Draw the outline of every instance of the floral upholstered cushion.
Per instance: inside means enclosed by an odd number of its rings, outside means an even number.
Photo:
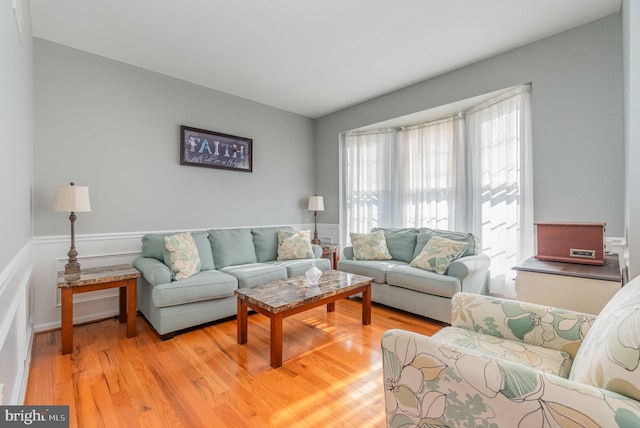
[[[491,428],[514,427],[640,427],[640,403],[630,398],[567,379],[518,363],[495,357],[480,350],[469,350],[449,342],[403,330],[389,330],[381,337],[386,417],[387,426],[392,428],[417,427],[480,427]]]
[[[173,278],[179,280],[187,278],[199,272],[201,268],[201,262],[196,244],[190,233],[179,233],[164,237],[164,244],[165,264],[171,269]]]
[[[571,358],[566,352],[502,338],[456,327],[445,327],[436,333],[433,338],[444,343],[453,344],[460,347],[474,351],[478,351],[485,355],[529,366],[539,371],[553,374],[564,378],[568,377],[571,366]]]
[[[593,326],[579,349],[569,378],[582,383],[590,384],[640,401],[640,287],[631,287],[627,285],[620,290],[608,303],[597,317]]]
[[[312,247],[310,237],[310,231],[297,231],[282,229],[278,233],[278,241],[277,260],[293,260],[314,258],[313,248]]]
[[[566,352],[573,360],[583,340],[592,326],[596,316],[532,303],[475,294],[471,293],[456,293],[452,299],[452,316],[451,325],[501,338],[544,347]]]
[[[440,274],[444,274],[447,270],[451,262],[458,258],[468,247],[468,243],[456,241],[446,238],[437,236],[429,240],[419,255],[411,261],[410,265],[416,267],[434,272]]]
[[[365,234],[357,233],[350,233],[351,240],[353,248],[353,260],[387,260],[392,258],[387,247],[385,235],[383,230],[379,230],[374,232]]]

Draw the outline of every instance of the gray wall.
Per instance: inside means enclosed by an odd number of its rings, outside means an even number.
[[[194,229],[216,227],[306,223],[313,220],[304,206],[313,190],[313,124],[311,119],[225,94],[40,39],[34,39],[35,118],[34,235],[69,234],[68,215],[52,212],[55,185],[72,181],[90,188],[92,213],[78,213],[76,232],[81,234],[138,231]],[[253,173],[179,165],[179,125],[186,125],[253,139]]]
[[[32,237],[31,207],[30,199],[32,179],[33,123],[33,91],[32,68],[33,48],[28,7],[25,3],[22,41],[20,41],[11,1],[0,3],[0,61],[2,73],[0,80],[0,127],[2,134],[0,141],[0,175],[2,207],[0,226],[0,233],[3,243],[0,247],[0,273]]]
[[[606,221],[608,236],[624,236],[622,41],[621,14],[617,14],[529,45],[326,116],[316,121],[315,130],[316,156],[322,168],[316,171],[317,191],[327,198],[324,221],[339,223],[339,148],[338,137],[341,132],[520,84],[532,82],[534,181],[534,199],[535,221]]]
[[[625,104],[625,130],[626,190],[626,235],[629,252],[629,274],[631,279],[640,274],[640,170],[638,166],[640,162],[640,2],[633,0],[624,0],[623,5],[624,62]]]
[[[22,41],[19,36],[11,0],[0,3],[0,129],[2,133],[0,140],[0,201],[0,234],[2,241],[0,248],[0,385],[3,389],[2,404],[21,404],[23,400],[30,358],[33,319],[31,310],[32,306],[32,222],[31,193],[33,166],[33,46],[28,1],[17,2],[22,6]]]

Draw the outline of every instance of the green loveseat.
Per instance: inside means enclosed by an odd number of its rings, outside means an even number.
[[[328,270],[331,266],[329,260],[321,258],[322,248],[312,244],[313,258],[278,260],[278,231],[283,229],[293,231],[291,227],[259,227],[251,228],[216,229],[191,233],[198,252],[201,266],[199,272],[187,278],[175,280],[171,270],[165,262],[167,256],[164,250],[164,234],[147,234],[142,237],[142,255],[134,260],[133,265],[142,275],[137,284],[137,307],[163,339],[171,338],[176,331],[232,316],[237,314],[237,300],[233,293],[236,289],[304,274],[313,264],[321,270]]]
[[[451,323],[451,298],[457,292],[462,291],[479,294],[486,294],[488,283],[490,259],[486,254],[479,254],[475,238],[472,234],[424,228],[419,229],[413,228],[373,228],[372,233],[383,231],[390,259],[354,259],[354,249],[350,245],[344,249],[344,256],[338,263],[338,270],[375,278],[372,287],[372,301],[444,322]],[[433,237],[440,237],[455,241],[463,242],[468,245],[461,256],[450,263],[447,270],[442,274],[411,266],[411,262],[419,256],[426,245]]]

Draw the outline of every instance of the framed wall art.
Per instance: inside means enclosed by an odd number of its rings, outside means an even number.
[[[180,126],[180,164],[194,166],[225,169],[247,172],[252,172],[252,160],[253,156],[252,145],[252,139],[184,126]]]

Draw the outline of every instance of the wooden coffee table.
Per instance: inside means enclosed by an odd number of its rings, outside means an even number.
[[[282,366],[282,330],[283,318],[326,304],[328,313],[335,310],[335,301],[362,292],[362,324],[369,325],[371,321],[371,286],[373,278],[358,275],[339,271],[324,271],[317,286],[312,286],[305,276],[273,281],[252,287],[235,290],[237,298],[237,340],[239,344],[247,344],[247,323],[248,309],[250,308],[270,318],[270,364],[274,369]]]

